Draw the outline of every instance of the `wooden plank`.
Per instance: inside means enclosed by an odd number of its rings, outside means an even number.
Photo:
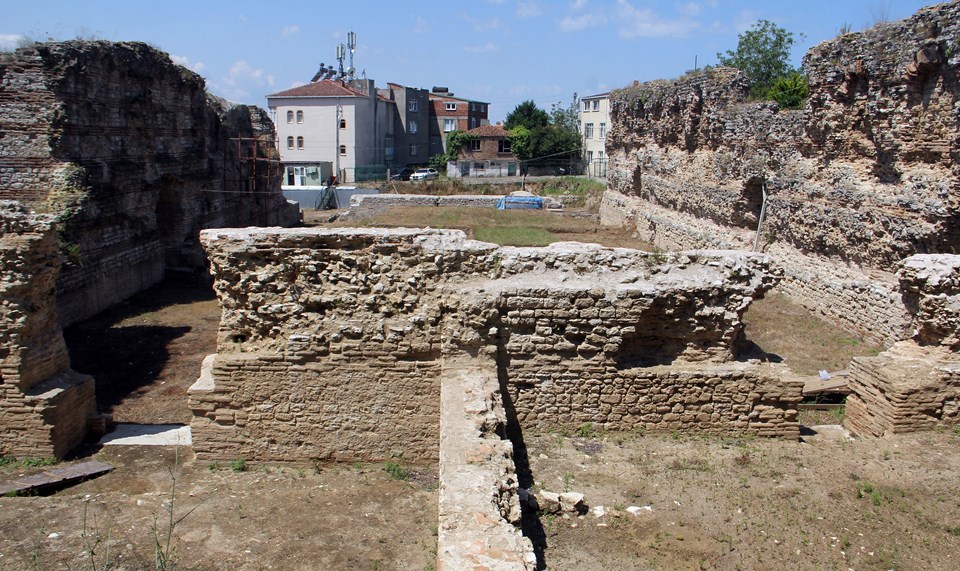
[[[52,487],[62,487],[74,484],[84,480],[94,478],[109,472],[113,467],[106,463],[95,461],[88,462],[53,468],[18,478],[12,481],[0,484],[0,495],[17,494],[28,492],[33,492]]]
[[[850,394],[847,381],[848,371],[837,371],[830,374],[830,378],[825,380],[819,377],[810,377],[805,380],[803,391],[804,395],[823,393],[829,393]]]

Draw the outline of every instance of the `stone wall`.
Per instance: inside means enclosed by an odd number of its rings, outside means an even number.
[[[759,243],[784,269],[783,287],[792,297],[854,330],[888,343],[909,336],[910,317],[889,267],[915,253],[948,252],[960,245],[958,226],[960,130],[956,117],[958,51],[952,48],[960,41],[960,2],[927,7],[909,19],[842,36],[812,48],[803,61],[812,93],[803,110],[783,111],[773,102],[747,102],[748,82],[738,71],[724,67],[706,70],[675,80],[639,84],[611,93],[611,130],[607,139],[609,189],[600,212],[605,223],[635,225],[641,237],[670,248],[713,247],[752,249],[765,191],[769,197]]]
[[[671,256],[563,242],[546,248],[510,248],[466,240],[462,232],[429,230],[308,230],[246,229],[203,231],[223,312],[217,350],[201,380],[190,390],[195,448],[200,457],[275,459],[335,458],[344,460],[392,458],[435,459],[437,454],[440,363],[445,351],[491,355],[507,400],[506,412],[526,427],[575,427],[589,421],[610,429],[687,429],[729,433],[796,436],[800,384],[779,381],[756,363],[732,363],[743,326],[741,317],[751,301],[777,282],[765,256],[728,252],[689,252]]]
[[[142,43],[70,42],[39,44],[0,56],[0,199],[14,199],[36,211],[57,215],[66,262],[59,278],[57,302],[61,323],[68,324],[89,316],[160,280],[168,269],[203,270],[205,261],[196,236],[203,227],[288,225],[297,221],[279,192],[279,169],[270,161],[278,158],[272,124],[263,110],[230,104],[207,95],[201,77],[171,62],[168,55]]]
[[[901,262],[898,274],[907,306],[913,314],[915,327],[912,339],[895,344],[891,349],[873,357],[860,357],[853,360],[848,384],[852,393],[847,400],[845,423],[850,429],[860,434],[873,436],[930,429],[940,425],[953,426],[960,422],[960,356],[957,352],[960,321],[960,255],[915,255]]]
[[[0,265],[3,269],[0,279],[0,429],[0,456],[62,457],[85,437],[88,417],[96,413],[93,378],[72,371],[55,310],[54,293],[60,259],[53,217],[32,215],[13,201],[0,201]]]

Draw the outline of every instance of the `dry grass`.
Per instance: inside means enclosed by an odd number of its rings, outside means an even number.
[[[767,353],[779,356],[796,374],[815,375],[820,370],[832,371],[846,369],[854,356],[877,354],[881,348],[819,318],[808,310],[779,294],[768,294],[765,298],[754,302],[744,317],[747,338],[755,343]]]
[[[649,244],[639,241],[624,229],[602,227],[595,216],[582,212],[558,213],[535,210],[513,210],[501,211],[493,209],[474,208],[402,207],[391,209],[361,221],[337,222],[334,226],[397,227],[426,227],[463,230],[471,238],[511,246],[541,246],[560,241],[574,241],[596,243],[610,247],[625,247],[650,250]]]

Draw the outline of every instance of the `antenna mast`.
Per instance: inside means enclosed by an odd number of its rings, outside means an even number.
[[[349,51],[349,66],[346,71],[348,79],[353,80],[355,77],[354,56],[356,49],[356,34],[350,30],[347,35],[347,48]]]

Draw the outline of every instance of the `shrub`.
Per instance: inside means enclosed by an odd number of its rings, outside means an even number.
[[[802,107],[809,95],[809,89],[806,76],[797,72],[776,79],[770,88],[767,93],[767,98],[774,100],[783,108],[788,109],[798,109]]]

